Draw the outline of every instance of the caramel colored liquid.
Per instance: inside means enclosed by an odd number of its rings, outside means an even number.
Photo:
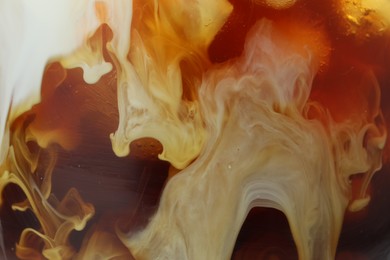
[[[162,190],[168,178],[170,165],[156,158],[162,150],[161,144],[153,139],[145,138],[131,144],[132,152],[128,157],[118,158],[112,150],[109,134],[115,132],[118,122],[118,115],[115,70],[106,75],[96,84],[88,85],[83,81],[81,70],[75,69],[66,71],[58,64],[52,64],[47,67],[42,86],[42,102],[16,120],[11,129],[16,129],[31,124],[34,129],[44,132],[59,128],[66,150],[55,144],[48,147],[41,157],[36,175],[45,170],[50,152],[54,152],[57,159],[52,175],[52,194],[61,199],[71,187],[76,188],[84,200],[94,205],[96,212],[85,230],[71,234],[71,243],[76,249],[81,247],[82,240],[97,223],[107,221],[102,227],[112,231],[118,219],[123,229],[135,231],[145,226],[157,207]],[[264,17],[277,21],[285,21],[289,19],[304,19],[326,32],[331,48],[329,62],[323,65],[314,81],[310,99],[324,104],[337,122],[365,113],[370,114],[373,100],[367,99],[374,87],[369,83],[370,75],[375,75],[381,90],[381,105],[387,127],[390,122],[390,52],[390,34],[372,35],[366,38],[343,31],[337,9],[331,1],[301,1],[288,10],[274,10],[247,0],[230,0],[235,9],[208,49],[210,61],[215,64],[238,57],[242,52],[246,34],[257,20]],[[337,259],[364,259],[390,249],[390,212],[387,198],[390,198],[390,165],[387,161],[389,148],[385,148],[385,161],[383,169],[373,177],[371,189],[372,202],[362,212],[346,214],[337,255]],[[278,211],[255,207],[250,213],[239,234],[232,259],[296,259],[297,255],[286,218]],[[31,212],[13,212],[10,204],[24,199],[23,193],[14,185],[9,185],[4,192],[5,203],[0,212],[8,255],[13,258],[15,244],[21,231],[27,227],[39,227],[37,220]],[[109,29],[103,26],[99,32],[107,41],[111,38]],[[32,142],[29,146],[31,152],[38,151],[37,144]],[[111,60],[108,51],[104,50],[106,60]]]

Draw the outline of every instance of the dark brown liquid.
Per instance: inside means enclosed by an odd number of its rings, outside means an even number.
[[[109,134],[114,132],[118,124],[118,116],[116,92],[116,72],[114,71],[104,76],[97,84],[88,85],[83,82],[81,70],[77,69],[65,71],[59,64],[53,64],[47,67],[42,88],[42,102],[17,120],[12,129],[20,127],[33,117],[31,126],[44,132],[54,129],[60,129],[64,137],[63,142],[73,149],[67,150],[55,145],[47,148],[56,151],[57,161],[53,173],[52,191],[60,200],[72,186],[79,191],[84,201],[92,203],[97,211],[84,232],[75,232],[71,236],[71,242],[77,250],[81,246],[82,239],[95,224],[104,220],[109,220],[108,229],[112,228],[116,219],[122,221],[121,225],[129,230],[134,230],[142,228],[156,209],[164,185],[167,179],[169,167],[168,163],[159,161],[156,156],[163,149],[157,141],[150,139],[141,140],[132,144],[132,155],[119,159],[112,151]],[[264,17],[274,20],[285,19],[306,19],[326,32],[332,49],[329,59],[329,63],[322,67],[314,83],[311,99],[324,103],[336,120],[341,120],[361,114],[370,109],[370,101],[367,97],[373,89],[367,82],[371,72],[375,75],[380,86],[382,110],[387,123],[390,124],[390,74],[387,70],[390,66],[390,52],[389,35],[375,35],[367,39],[343,33],[336,9],[332,4],[325,1],[302,1],[292,8],[287,10],[276,11],[266,7],[253,4],[251,0],[230,0],[235,8],[228,20],[209,48],[209,55],[212,62],[216,63],[223,62],[240,55],[242,51],[246,34],[257,20]],[[378,256],[390,248],[390,211],[388,198],[390,198],[390,164],[386,163],[383,169],[374,176],[371,189],[372,201],[366,209],[358,213],[347,213],[340,239],[338,251],[338,259],[369,259]],[[297,255],[286,218],[278,211],[267,209],[253,209],[249,215],[240,232],[233,254],[233,259],[296,259]],[[39,227],[38,222],[31,212],[20,213],[11,210],[10,205],[14,202],[23,200],[24,196],[19,188],[10,184],[3,193],[6,202],[1,209],[1,218],[4,231],[6,247],[12,260],[14,246],[22,229],[26,227]],[[110,30],[104,26],[96,34],[101,34],[106,42],[110,38]],[[104,52],[106,60],[111,60],[106,50]],[[37,144],[30,144],[32,151]],[[41,163],[45,163],[44,155]]]
[[[361,39],[359,35],[351,35],[344,32],[340,27],[341,21],[337,14],[337,10],[330,1],[302,1],[291,9],[277,12],[265,7],[255,5],[248,1],[242,1],[230,0],[235,7],[234,12],[209,49],[211,59],[215,62],[221,62],[240,55],[244,44],[245,36],[257,19],[265,17],[274,20],[290,18],[295,19],[305,19],[309,16],[309,21],[325,31],[328,36],[332,49],[328,64],[321,69],[314,82],[311,98],[324,104],[329,110],[335,120],[340,121],[362,114],[365,110],[369,110],[372,103],[369,97],[374,87],[369,79],[372,74],[377,78],[381,93],[381,108],[388,128],[390,121],[390,74],[388,70],[390,66],[390,34],[376,35],[366,39]],[[390,195],[390,165],[387,161],[389,150],[389,141],[387,141],[385,152],[385,164],[382,170],[374,175],[371,186],[371,202],[367,208],[361,212],[353,213],[347,211],[340,239],[337,255],[337,259],[383,259],[390,254],[390,212],[388,199]],[[273,210],[269,209],[251,210],[240,232],[232,258],[236,259],[297,259],[297,254],[292,248],[291,235],[285,218]],[[266,255],[267,249],[271,253]]]

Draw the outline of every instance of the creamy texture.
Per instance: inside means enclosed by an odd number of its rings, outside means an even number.
[[[29,1],[0,2],[0,15],[5,22],[0,25],[1,45],[5,50],[0,57],[0,137],[1,143],[0,191],[10,183],[17,184],[26,195],[26,200],[13,206],[14,210],[24,211],[30,209],[36,216],[40,225],[39,231],[28,227],[21,235],[16,254],[25,259],[35,256],[53,259],[67,258],[86,259],[133,255],[137,259],[226,259],[230,257],[240,228],[251,207],[270,207],[282,211],[287,218],[301,259],[330,259],[334,258],[345,209],[359,210],[369,203],[367,188],[374,172],[380,168],[386,133],[380,107],[379,86],[374,75],[368,72],[362,76],[370,92],[367,111],[352,118],[335,119],[324,104],[310,98],[314,76],[327,64],[332,47],[324,30],[302,19],[279,20],[259,19],[247,35],[242,55],[220,64],[212,64],[207,53],[208,48],[234,9],[228,1],[191,0],[87,1],[50,0]],[[142,138],[157,140],[163,148],[159,158],[172,164],[171,177],[164,190],[158,210],[147,226],[138,232],[125,234],[119,229],[112,233],[92,232],[78,253],[68,241],[72,230],[83,230],[96,211],[92,205],[84,201],[76,189],[71,189],[61,201],[51,191],[51,174],[57,159],[53,143],[67,150],[75,149],[78,141],[71,141],[60,125],[46,131],[34,126],[34,117],[24,113],[19,119],[27,124],[19,124],[10,137],[9,126],[17,116],[39,101],[40,80],[47,61],[58,61],[63,69],[82,68],[84,83],[93,84],[115,69],[119,118],[117,130],[110,136],[113,150],[117,156],[129,156],[131,143]],[[352,202],[350,176],[362,174],[362,186]],[[296,1],[259,1],[274,9],[284,9],[294,5]],[[48,153],[47,168],[41,180],[35,175],[42,153]],[[94,34],[101,24],[106,24],[113,36],[107,40]],[[356,8],[347,1],[340,1],[341,10],[352,17]],[[349,33],[364,34],[366,29],[355,25]],[[35,142],[38,147],[33,152],[26,142]],[[111,61],[106,61],[103,50],[107,51]],[[380,23],[386,31],[388,26],[378,18]],[[111,243],[105,249],[102,240]],[[379,33],[375,26],[372,33]]]
[[[230,257],[236,237],[247,214],[252,207],[271,207],[282,211],[287,217],[297,246],[300,259],[330,259],[334,257],[344,212],[348,203],[349,190],[348,176],[366,171],[369,176],[371,167],[379,167],[377,158],[371,158],[364,147],[360,145],[368,128],[376,126],[360,122],[337,124],[316,104],[308,102],[312,81],[316,71],[316,58],[309,48],[301,54],[299,49],[286,49],[286,42],[294,46],[270,21],[264,20],[255,25],[248,38],[244,53],[239,59],[207,73],[200,89],[201,112],[206,120],[206,130],[209,134],[204,148],[197,159],[187,168],[171,179],[164,191],[158,211],[147,228],[138,234],[122,238],[138,259],[226,259]],[[384,145],[385,136],[379,133],[369,149],[378,150]],[[307,113],[314,105],[317,112],[318,119],[307,119]],[[343,149],[344,142],[350,142],[350,149]],[[321,122],[320,117],[326,121]]]

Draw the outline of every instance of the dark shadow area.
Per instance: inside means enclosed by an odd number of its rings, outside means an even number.
[[[284,214],[277,210],[269,208],[253,208],[249,213],[242,227],[238,236],[232,257],[233,260],[250,259],[272,260],[281,259],[291,260],[298,259],[296,248],[291,234],[287,220]]]

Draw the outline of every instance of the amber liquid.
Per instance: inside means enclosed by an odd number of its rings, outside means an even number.
[[[82,240],[96,224],[104,222],[103,229],[112,230],[117,221],[122,221],[121,226],[129,231],[140,229],[146,225],[150,216],[155,212],[162,191],[168,177],[169,165],[157,159],[157,155],[162,148],[156,140],[146,139],[132,145],[132,155],[119,159],[112,151],[109,134],[115,131],[118,123],[116,89],[116,72],[112,71],[93,86],[84,83],[79,69],[65,71],[59,64],[51,64],[46,68],[42,88],[42,102],[16,120],[13,129],[27,125],[33,121],[36,126],[44,131],[60,125],[67,137],[64,142],[75,144],[75,148],[67,150],[55,145],[48,148],[56,153],[57,161],[53,171],[52,192],[60,200],[70,188],[75,187],[80,193],[84,200],[94,205],[96,212],[84,231],[71,233],[71,243],[76,249],[80,249]],[[239,56],[242,51],[246,34],[257,20],[264,17],[274,20],[304,18],[326,31],[332,49],[328,63],[321,68],[313,84],[311,99],[325,104],[334,118],[340,120],[362,113],[370,106],[362,102],[371,91],[364,84],[368,71],[374,72],[381,89],[381,106],[386,122],[390,122],[390,74],[387,70],[390,66],[390,38],[388,34],[373,35],[365,40],[356,35],[346,34],[340,27],[341,20],[334,5],[321,0],[309,1],[302,1],[290,9],[277,11],[260,5],[256,5],[248,0],[230,0],[235,9],[226,23],[209,48],[210,60],[214,63],[220,63]],[[372,181],[371,192],[372,201],[366,209],[357,213],[346,213],[337,254],[337,259],[365,259],[390,248],[390,211],[387,200],[390,196],[390,165],[386,161],[386,153],[384,168],[375,175]],[[297,254],[287,221],[284,215],[278,211],[264,208],[258,208],[252,210],[243,225],[234,248],[233,259],[297,259]],[[12,203],[24,200],[23,192],[14,185],[9,185],[4,192],[5,203],[1,209],[1,218],[8,256],[13,260],[15,247],[22,230],[27,227],[39,228],[39,223],[32,212],[16,212],[11,209]],[[38,176],[48,163],[49,153],[43,150],[36,175]],[[103,25],[99,32],[106,40],[110,40],[110,30]],[[37,144],[29,143],[30,152],[39,151]],[[111,60],[105,49],[105,59]]]

